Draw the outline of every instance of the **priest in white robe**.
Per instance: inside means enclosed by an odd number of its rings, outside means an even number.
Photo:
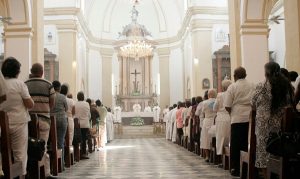
[[[172,123],[171,119],[172,109],[173,109],[171,106],[169,112],[168,111],[164,118],[166,122],[166,138],[167,140],[171,140],[171,137],[170,139],[172,129],[171,126],[172,128]]]
[[[172,111],[171,117],[172,125],[172,129],[171,138],[172,142],[176,142],[177,130],[176,114],[176,113],[178,109],[177,106],[176,104],[176,106]]]
[[[116,106],[114,109],[114,122],[117,123],[121,123],[122,122],[121,117],[122,108],[120,106]]]
[[[159,122],[160,116],[160,107],[158,106],[154,106],[153,109],[153,116],[154,122]]]
[[[144,109],[144,112],[152,112],[151,107],[150,106],[146,106]]]
[[[133,107],[133,112],[138,113],[142,112],[141,111],[141,105],[139,104],[134,104]]]
[[[114,138],[114,124],[113,126],[114,117],[112,113],[111,114],[111,109],[109,108],[107,109],[108,113],[107,111],[106,122],[106,126],[107,138],[107,142],[109,142],[113,140]]]

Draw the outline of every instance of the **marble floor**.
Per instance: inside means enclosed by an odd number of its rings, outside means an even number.
[[[136,179],[141,178],[154,179],[158,178],[183,179],[192,179],[196,178],[205,179],[211,179],[215,178],[220,179],[231,179],[229,172],[219,168],[216,166],[205,163],[205,161],[198,156],[162,138],[148,138],[144,139],[119,139],[115,140],[106,146],[106,148],[100,151],[92,153],[89,160],[83,160],[73,166],[69,169],[67,169],[57,178],[76,179],[94,179],[98,178],[113,179]]]

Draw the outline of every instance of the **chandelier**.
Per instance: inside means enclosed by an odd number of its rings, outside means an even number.
[[[135,58],[135,60],[139,60],[137,59],[142,58],[149,56],[152,56],[153,49],[152,45],[149,44],[144,41],[135,40],[133,41],[127,42],[129,43],[121,47],[120,48],[120,55],[123,56],[130,58]]]
[[[126,57],[129,58],[133,58],[137,61],[141,58],[145,58],[153,55],[154,46],[154,42],[149,39],[148,39],[151,35],[149,31],[145,28],[145,26],[138,23],[137,22],[137,18],[139,13],[136,9],[134,4],[132,11],[131,12],[131,16],[132,22],[124,27],[122,33],[119,33],[120,42],[119,40],[117,43],[117,48],[120,56]]]

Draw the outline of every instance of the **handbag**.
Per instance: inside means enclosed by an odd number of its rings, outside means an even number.
[[[45,141],[41,139],[38,139],[30,137],[28,139],[28,149],[27,153],[30,160],[32,160],[41,161],[44,155],[45,151]]]
[[[298,154],[299,156],[300,148],[299,146],[300,142],[300,136],[298,132],[290,133],[292,132],[271,132],[267,141],[266,151],[271,154],[276,156],[285,157],[296,157]]]

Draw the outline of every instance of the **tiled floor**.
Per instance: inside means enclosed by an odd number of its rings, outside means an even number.
[[[131,179],[143,178],[152,179],[160,178],[181,179],[192,179],[196,178],[207,179],[229,179],[231,178],[228,172],[215,166],[205,163],[203,159],[174,144],[163,139],[153,139],[118,139],[109,144],[104,150],[91,154],[89,160],[81,161],[70,168],[65,170],[58,178],[83,179],[87,178],[90,179],[102,178],[109,179],[111,178],[116,179],[124,179],[122,178]]]

